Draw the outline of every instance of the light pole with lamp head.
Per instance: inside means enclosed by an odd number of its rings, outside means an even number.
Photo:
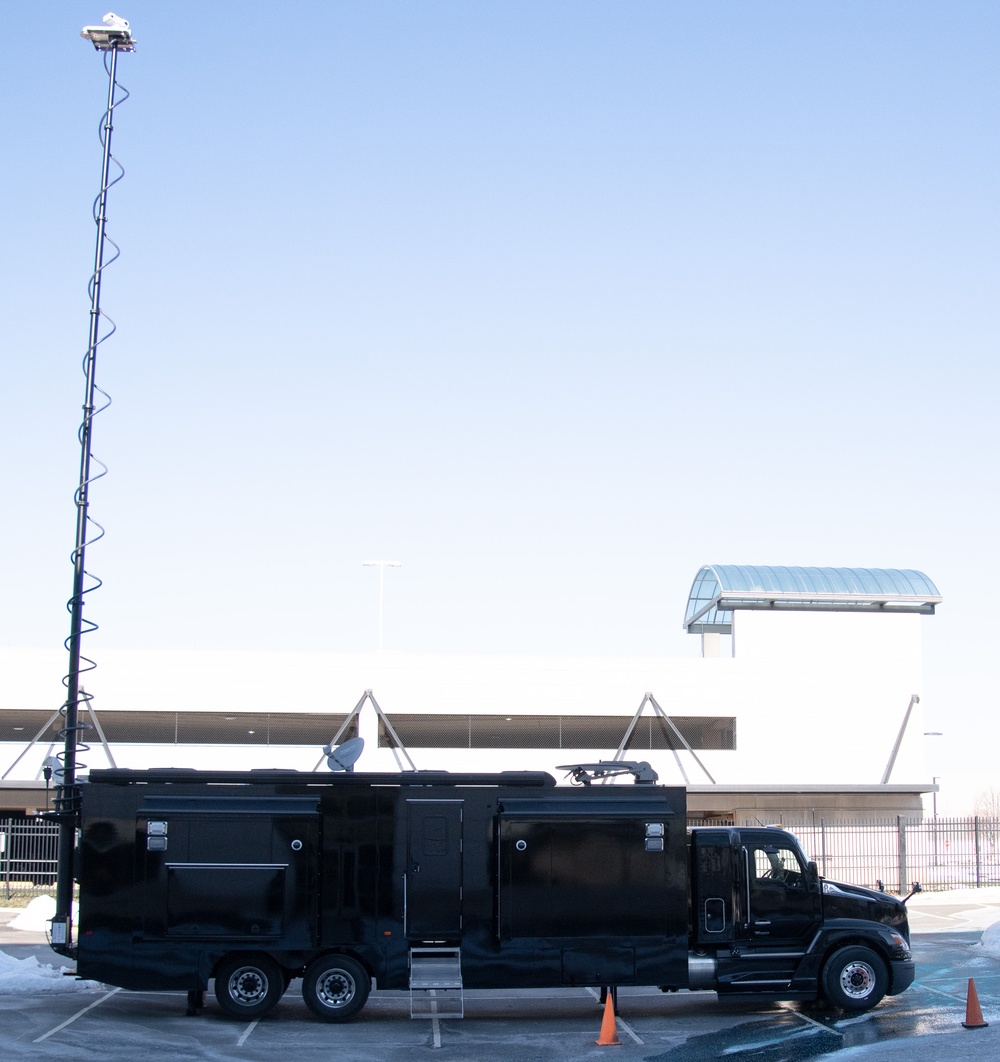
[[[381,652],[383,648],[383,605],[384,583],[384,571],[386,567],[401,567],[401,562],[385,560],[370,560],[368,561],[363,561],[363,566],[374,566],[379,568],[379,610],[378,633],[378,648]]]

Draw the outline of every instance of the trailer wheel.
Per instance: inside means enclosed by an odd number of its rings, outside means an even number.
[[[286,987],[282,969],[274,960],[264,954],[254,955],[232,955],[223,960],[216,971],[215,982],[215,993],[221,1009],[230,1017],[241,1018],[258,1018],[270,1012],[279,1001]]]
[[[351,1019],[362,1009],[369,995],[371,985],[369,976],[360,963],[346,955],[333,954],[317,958],[306,970],[302,990],[305,1003],[314,1014],[325,1021],[343,1022]]]
[[[831,956],[824,967],[822,982],[826,998],[831,1005],[846,1010],[858,1012],[867,1010],[878,1004],[884,996],[888,987],[888,974],[884,961],[871,949],[861,946],[850,946],[839,949]]]

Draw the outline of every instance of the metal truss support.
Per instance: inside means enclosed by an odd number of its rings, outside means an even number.
[[[622,760],[635,729],[647,705],[651,706],[654,714],[662,720],[676,739],[677,743],[687,750],[712,785],[716,784],[714,778],[698,757],[687,740],[656,700],[651,692],[646,692],[642,701],[631,721],[613,758],[614,762]],[[677,747],[671,742],[671,750],[686,786],[691,783],[681,761]]]
[[[336,746],[353,721],[358,718],[365,702],[369,700],[378,718],[382,723],[394,744],[391,748],[398,767],[401,771],[407,769],[414,771],[417,770],[404,744],[396,732],[388,718],[376,700],[371,689],[367,689],[329,743],[329,748]],[[326,757],[325,753],[317,762],[313,770],[318,771]],[[405,760],[408,767],[404,768],[400,758],[400,753]]]
[[[108,760],[112,768],[117,767],[105,735],[91,700],[86,697],[85,690],[81,690],[81,706],[89,715],[93,729],[97,732]],[[0,778],[5,781],[17,765],[40,740],[56,720],[60,718],[62,714],[61,708],[54,712]]]

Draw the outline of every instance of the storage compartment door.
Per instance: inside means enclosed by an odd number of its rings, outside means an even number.
[[[682,863],[678,883],[671,884],[671,871],[676,859],[666,835],[666,823],[637,818],[567,818],[535,819],[503,815],[500,826],[500,893],[499,916],[501,938],[666,935],[674,927],[686,931],[687,906]]]
[[[692,884],[696,945],[703,946],[733,942],[735,934],[735,925],[739,912],[737,893],[737,868],[736,851],[727,840],[722,844],[695,844],[694,880]]]
[[[310,947],[315,939],[318,818],[284,817],[241,814],[164,814],[162,818],[139,818],[136,831],[146,850],[140,853],[144,864],[143,936],[147,939],[175,938],[280,939],[284,947]]]

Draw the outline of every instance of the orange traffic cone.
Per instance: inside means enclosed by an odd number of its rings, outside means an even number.
[[[614,1009],[613,993],[609,991],[606,998],[603,1019],[599,1038],[595,1043],[600,1046],[622,1045],[617,1035],[617,1028]]]
[[[971,977],[968,983],[966,1017],[963,1026],[968,1029],[980,1028],[988,1026],[988,1022],[984,1021],[974,981]]]

